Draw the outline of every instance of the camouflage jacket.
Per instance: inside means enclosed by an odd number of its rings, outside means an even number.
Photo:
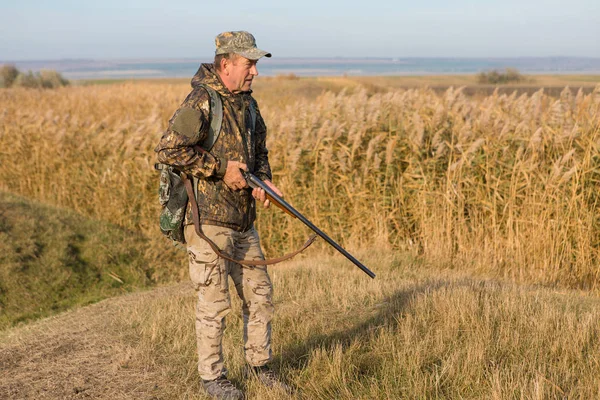
[[[245,231],[251,228],[256,217],[255,203],[250,190],[233,191],[222,181],[228,160],[246,163],[250,172],[264,180],[272,180],[266,145],[266,127],[255,100],[251,95],[251,91],[237,94],[233,94],[226,88],[217,74],[213,64],[202,64],[192,80],[192,90],[170,120],[169,125],[155,150],[158,154],[159,162],[171,165],[198,178],[198,204],[201,223],[226,227],[238,231]],[[223,119],[220,134],[210,152],[197,148],[206,138],[211,119],[209,94],[200,84],[208,85],[217,91],[222,98],[223,108]],[[256,112],[256,121],[253,128],[249,108],[249,103],[253,101]],[[189,217],[187,223],[192,223]]]

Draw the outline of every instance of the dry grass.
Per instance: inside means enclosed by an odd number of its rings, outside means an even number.
[[[299,390],[291,397],[298,399],[413,399],[418,398],[463,399],[527,399],[598,398],[600,391],[597,378],[600,373],[600,335],[598,298],[574,291],[559,292],[471,278],[458,271],[440,270],[406,258],[359,253],[359,257],[380,274],[374,282],[340,258],[302,259],[272,270],[277,311],[274,323],[274,366],[285,379]],[[112,299],[71,313],[0,334],[0,371],[4,377],[0,383],[0,397],[49,399],[108,398],[203,399],[196,371],[193,318],[194,296],[190,286],[186,285]],[[276,391],[271,391],[244,377],[239,300],[235,297],[225,337],[226,360],[232,378],[246,390],[249,399],[278,399],[287,397]]]
[[[600,131],[600,88],[588,94],[566,91],[558,98],[550,97],[541,90],[530,96],[496,94],[482,98],[471,98],[452,88],[441,95],[426,89],[371,91],[356,83],[344,90],[329,80],[273,80],[260,83],[272,88],[257,95],[270,130],[268,143],[276,181],[292,204],[345,245],[364,248],[374,245],[410,252],[442,266],[475,269],[511,279],[597,290],[600,279],[597,267],[600,238],[597,195]],[[156,228],[157,204],[153,149],[171,114],[188,90],[187,86],[156,83],[63,88],[48,92],[19,89],[0,90],[0,168],[2,189],[61,206],[144,233],[153,244],[151,257],[165,269],[155,268],[158,280],[185,275]],[[271,255],[298,245],[306,237],[298,223],[273,210],[259,216],[259,230]],[[304,86],[312,89],[296,98],[290,95]],[[331,89],[317,96],[318,88]],[[277,88],[289,93],[280,97]]]
[[[118,399],[151,398],[159,371],[151,371],[146,368],[128,369],[127,364],[130,358],[131,348],[120,339],[114,325],[115,318],[122,310],[132,306],[132,303],[141,301],[151,293],[139,294],[119,297],[24,326],[0,332],[0,398],[5,399]],[[165,294],[164,290],[156,289],[150,294],[155,298]],[[168,291],[168,296],[175,296],[179,289],[175,287]]]

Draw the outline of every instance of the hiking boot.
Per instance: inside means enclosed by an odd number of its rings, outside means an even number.
[[[243,400],[243,395],[242,391],[238,389],[223,375],[213,380],[203,380],[203,384],[204,388],[208,395],[215,399],[224,400]]]
[[[281,381],[270,367],[266,365],[258,367],[251,367],[252,372],[264,386],[271,388],[279,388],[289,393],[293,392],[292,391],[291,387]]]

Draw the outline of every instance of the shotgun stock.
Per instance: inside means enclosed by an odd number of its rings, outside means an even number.
[[[258,188],[263,189],[266,193],[268,199],[278,207],[290,215],[298,219],[302,222],[334,248],[369,276],[374,279],[376,275],[337,243],[312,223],[305,217],[276,193],[260,179],[249,172],[241,171],[251,189]]]

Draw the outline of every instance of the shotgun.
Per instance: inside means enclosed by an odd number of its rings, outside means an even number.
[[[264,190],[268,199],[278,207],[287,213],[298,219],[302,222],[334,248],[369,276],[374,279],[376,275],[337,243],[312,223],[305,217],[276,193],[260,179],[251,173],[240,170],[245,179],[249,187],[253,189],[260,188]]]

